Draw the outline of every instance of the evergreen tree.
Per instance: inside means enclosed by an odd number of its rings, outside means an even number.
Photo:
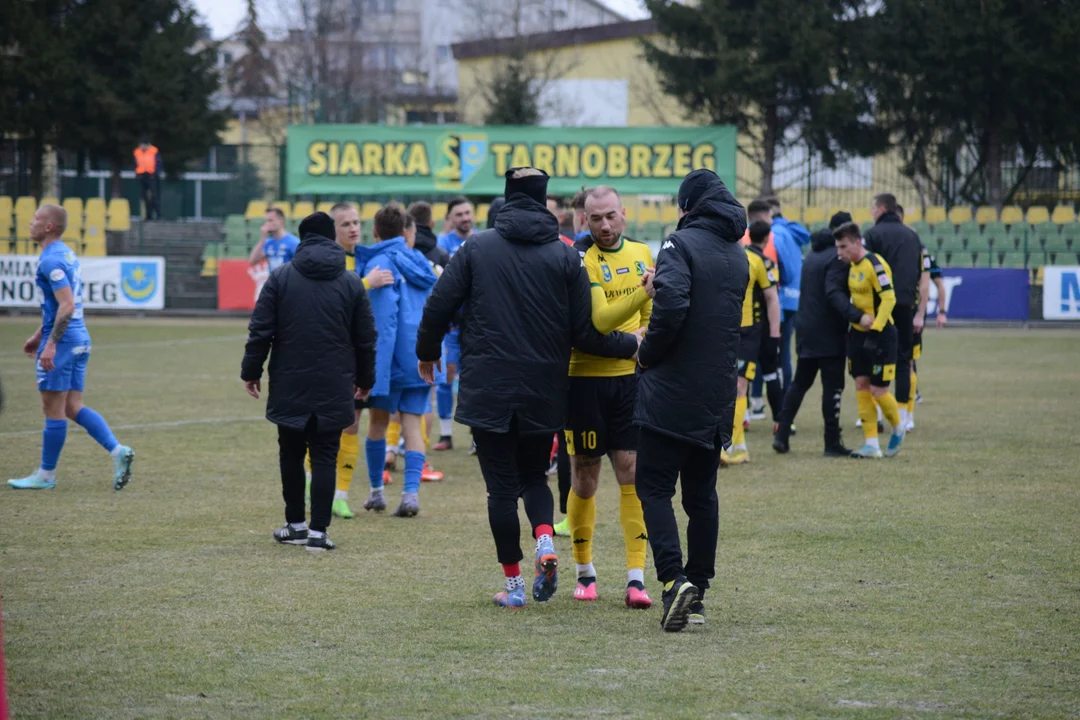
[[[237,36],[245,42],[246,54],[233,63],[228,72],[228,81],[232,95],[249,98],[265,98],[271,96],[278,77],[277,69],[272,59],[267,55],[266,36],[259,24],[256,0],[247,0],[247,12],[244,24]]]
[[[510,57],[504,69],[498,70],[484,91],[489,102],[489,109],[485,119],[487,125],[534,125],[540,122],[539,93],[538,84],[529,70],[526,59],[520,56]]]

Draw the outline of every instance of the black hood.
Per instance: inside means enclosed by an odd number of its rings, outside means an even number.
[[[812,234],[810,239],[811,247],[815,253],[835,245],[835,240],[831,230],[826,228],[817,231]]]
[[[491,201],[489,208],[487,219],[487,227],[490,229],[494,227],[495,220],[500,211],[502,210],[506,202],[504,197],[497,197]]]
[[[495,220],[494,226],[499,235],[508,240],[518,242],[540,244],[559,241],[559,224],[555,216],[547,210],[546,205],[523,193],[516,193],[508,198],[505,204],[499,211]]]
[[[437,239],[432,229],[426,225],[416,224],[416,236],[414,248],[425,254],[436,247],[437,243]]]
[[[741,240],[747,228],[747,218],[745,209],[728,190],[716,174],[708,170],[696,170],[685,178],[679,194],[680,201],[688,200],[686,213],[678,224],[678,229],[691,228],[701,228],[717,235],[725,241],[734,243]]]
[[[314,234],[308,234],[299,245],[291,262],[301,274],[311,279],[324,280],[334,279],[345,272],[345,251],[341,246],[329,238]]]

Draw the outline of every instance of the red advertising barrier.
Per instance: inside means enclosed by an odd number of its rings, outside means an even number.
[[[218,262],[218,310],[252,310],[262,286],[269,274],[268,267],[265,262],[253,267],[244,259],[225,259]]]

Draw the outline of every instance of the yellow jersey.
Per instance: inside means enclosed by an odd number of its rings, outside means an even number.
[[[586,267],[592,290],[592,320],[597,330],[603,333],[615,331],[632,332],[648,325],[652,310],[652,302],[641,285],[646,269],[653,266],[651,252],[646,244],[625,238],[621,239],[619,247],[604,250],[594,243],[590,236],[574,244]],[[569,374],[576,377],[616,377],[635,374],[636,362],[632,359],[614,359],[590,355],[575,348],[572,352]]]
[[[751,327],[763,319],[764,297],[764,291],[777,285],[777,274],[775,265],[771,259],[765,256],[761,250],[749,244],[745,249],[749,264],[749,280],[744,300],[741,327]]]
[[[852,304],[865,314],[873,315],[875,319],[871,331],[880,331],[893,322],[891,314],[896,302],[891,269],[884,259],[874,253],[867,252],[862,260],[856,263],[852,263],[849,271],[848,286]],[[856,330],[866,332],[857,322],[851,325]]]

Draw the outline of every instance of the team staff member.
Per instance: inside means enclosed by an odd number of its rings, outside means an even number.
[[[635,361],[597,357],[576,349],[571,354],[568,411],[565,439],[572,461],[572,487],[567,508],[577,574],[574,598],[591,602],[598,598],[595,567],[592,562],[597,493],[602,459],[609,456],[620,492],[619,517],[625,540],[627,580],[625,602],[628,607],[646,609],[652,606],[644,585],[647,538],[641,506],[635,488],[637,433],[632,420],[638,390]],[[590,279],[592,323],[601,334],[616,330],[632,332],[647,327],[653,304],[641,282],[654,263],[647,245],[624,238],[625,212],[616,189],[600,185],[589,192],[584,205],[591,236],[576,243]]]
[[[154,220],[159,219],[159,180],[161,169],[161,157],[159,149],[150,143],[147,138],[143,138],[134,151],[136,177],[139,183],[146,212],[146,220]]]
[[[892,315],[897,333],[896,388],[896,399],[900,405],[901,420],[906,428],[907,422],[907,412],[906,407],[911,395],[911,363],[913,356],[918,287],[922,271],[921,246],[918,236],[912,229],[903,224],[895,196],[887,192],[874,197],[871,209],[875,224],[865,234],[865,245],[867,250],[884,260],[892,271],[896,297]]]
[[[338,451],[341,431],[355,421],[353,400],[366,397],[374,381],[376,332],[369,302],[360,277],[345,271],[345,251],[331,239],[335,232],[334,221],[324,213],[314,213],[300,224],[303,240],[293,261],[272,272],[264,285],[251,318],[241,372],[248,394],[259,398],[263,366],[272,348],[266,417],[277,426],[286,524],[273,533],[279,543],[306,545],[310,551],[332,550],[335,546],[326,535],[333,511],[334,461]],[[305,520],[304,453],[310,452],[312,465],[310,529]]]
[[[741,420],[746,414],[748,389],[760,370],[766,383],[774,417],[779,414],[782,397],[777,368],[781,333],[781,310],[776,284],[776,269],[763,251],[770,233],[769,222],[755,219],[749,226],[751,244],[745,247],[749,269],[749,276],[742,307],[739,351],[737,356],[738,370],[738,394],[735,407],[735,422],[730,453],[721,456],[721,461],[726,465],[738,465],[751,461],[745,442],[745,429]],[[763,316],[759,310],[764,305],[766,312]]]
[[[654,298],[648,329],[638,354],[640,369],[634,422],[639,429],[636,483],[659,581],[664,584],[662,626],[665,631],[680,631],[691,621],[704,623],[703,597],[714,573],[719,521],[716,483],[720,449],[730,442],[736,402],[738,373],[737,360],[744,296],[749,279],[748,258],[739,241],[746,229],[746,213],[714,172],[699,169],[689,174],[680,185],[678,200],[681,217],[676,231],[661,244],[654,278],[646,278],[646,288]],[[688,552],[685,567],[672,501],[680,475],[683,507],[689,516],[687,530]]]
[[[825,457],[851,457],[851,451],[842,444],[840,420],[841,399],[844,387],[847,324],[859,322],[863,313],[851,304],[847,287],[849,266],[838,258],[832,231],[844,223],[851,222],[851,215],[841,211],[830,220],[829,228],[817,231],[811,237],[811,251],[804,261],[801,279],[800,308],[796,322],[796,341],[798,362],[792,385],[787,389],[772,446],[779,453],[789,452],[790,431],[805,395],[820,371],[822,386],[822,412],[825,428]]]
[[[292,259],[300,242],[298,238],[285,230],[285,216],[283,211],[275,206],[267,209],[264,223],[260,230],[261,237],[251,252],[249,258],[249,264],[254,266],[265,260],[271,272]]]
[[[897,332],[890,315],[896,302],[889,264],[864,248],[858,226],[854,223],[845,223],[833,231],[839,258],[849,264],[848,287],[852,305],[862,313],[858,322],[851,323],[847,345],[850,375],[855,379],[859,413],[865,438],[864,446],[852,454],[857,458],[882,458],[882,453],[878,441],[876,404],[894,429],[885,454],[890,458],[899,452],[907,428],[901,421],[897,401],[889,392],[889,386],[896,372]]]
[[[506,173],[505,204],[495,220],[495,228],[472,237],[451,260],[426,305],[416,343],[421,375],[432,384],[444,338],[456,315],[461,314],[462,371],[456,421],[472,428],[482,474],[487,485],[489,522],[506,579],[506,590],[494,596],[498,606],[524,608],[526,600],[519,564],[522,558],[517,503],[522,498],[536,541],[533,599],[547,602],[557,589],[558,560],[552,541],[553,501],[546,477],[553,435],[565,427],[570,345],[600,356],[630,358],[636,353],[637,338],[621,332],[603,336],[592,326],[590,291],[586,272],[578,252],[560,241],[557,219],[545,208],[548,175],[534,168],[513,168]]]

